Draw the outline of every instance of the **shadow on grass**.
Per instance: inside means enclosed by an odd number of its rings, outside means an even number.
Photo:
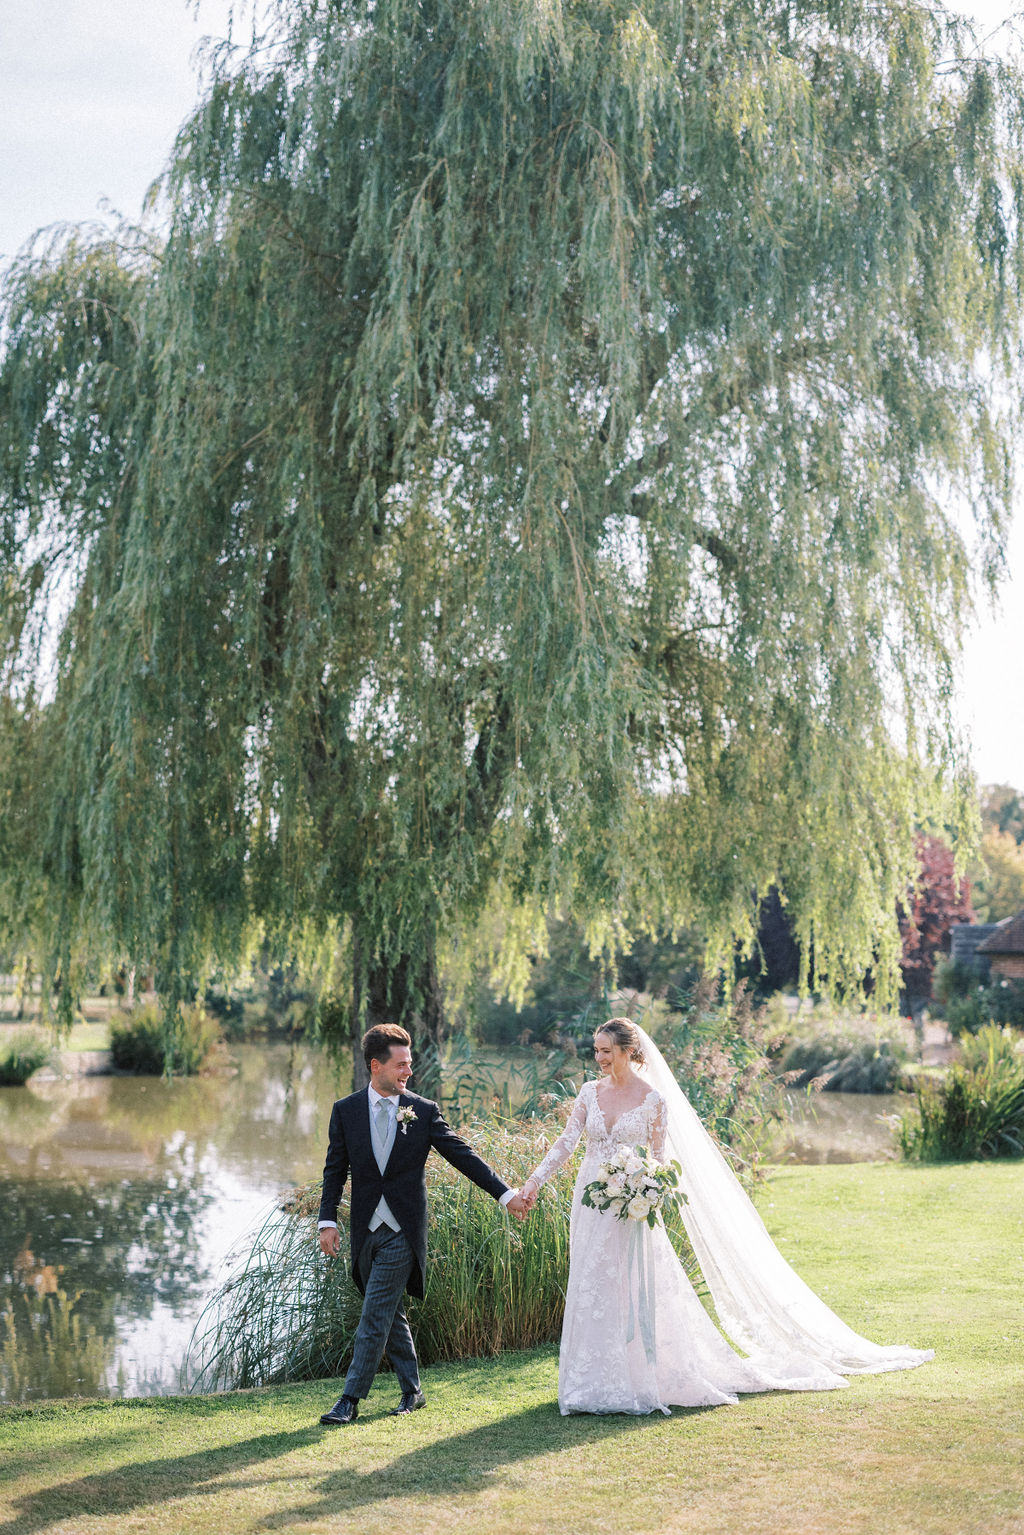
[[[13,1506],[20,1511],[0,1525],[0,1535],[28,1535],[58,1523],[73,1529],[76,1516],[116,1515],[179,1496],[214,1495],[224,1492],[222,1478],[320,1441],[324,1431],[318,1426],[282,1433],[270,1433],[189,1454],[131,1464],[57,1484],[21,1498]]]
[[[561,1417],[555,1405],[549,1402],[513,1413],[466,1432],[430,1442],[391,1459],[383,1472],[378,1463],[366,1472],[357,1466],[340,1468],[323,1477],[316,1489],[316,1496],[299,1505],[264,1516],[259,1528],[282,1531],[290,1525],[348,1513],[356,1514],[360,1508],[398,1496],[421,1496],[426,1499],[455,1494],[471,1494],[494,1485],[493,1477],[508,1466],[522,1466],[528,1459],[579,1444],[613,1439],[625,1433],[640,1433],[667,1420],[660,1415],[639,1417],[622,1414]],[[355,1460],[359,1457],[357,1430],[346,1431],[345,1445],[353,1447]],[[674,1413],[676,1419],[702,1415],[714,1409],[688,1409]],[[374,1445],[374,1461],[379,1461],[379,1442]]]
[[[561,1418],[554,1403],[547,1402],[506,1416],[466,1432],[420,1445],[391,1459],[384,1474],[378,1464],[366,1472],[357,1466],[334,1469],[321,1478],[306,1502],[266,1514],[259,1526],[269,1530],[368,1506],[400,1494],[431,1496],[475,1492],[493,1484],[491,1478],[505,1468],[565,1447],[616,1438],[667,1421],[616,1415]],[[16,1500],[11,1517],[0,1524],[0,1535],[33,1535],[57,1524],[73,1529],[76,1517],[116,1516],[179,1497],[232,1495],[236,1500],[266,1484],[265,1476],[244,1474],[291,1452],[318,1444],[328,1437],[338,1440],[338,1450],[358,1462],[364,1433],[367,1458],[379,1463],[381,1445],[376,1436],[371,1447],[369,1433],[380,1420],[368,1418],[349,1430],[325,1429],[315,1425],[288,1432],[274,1432],[184,1455],[142,1461],[56,1484]],[[701,1408],[675,1414],[677,1419],[703,1414]]]

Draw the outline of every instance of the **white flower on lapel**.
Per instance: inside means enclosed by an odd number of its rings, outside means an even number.
[[[407,1105],[398,1108],[396,1115],[396,1121],[403,1135],[407,1134],[407,1129],[410,1124],[415,1122],[417,1116],[414,1107]]]

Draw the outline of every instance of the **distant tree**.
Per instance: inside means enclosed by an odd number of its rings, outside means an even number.
[[[900,911],[900,925],[902,936],[902,955],[901,968],[905,992],[912,1008],[930,997],[933,971],[950,929],[954,923],[974,922],[970,883],[966,876],[958,876],[955,869],[954,856],[948,845],[937,837],[921,835],[918,839],[919,873],[910,900]]]
[[[986,785],[981,789],[980,803],[982,824],[984,828],[1011,836],[1017,844],[1024,844],[1024,796],[1007,784]]]
[[[978,861],[971,868],[972,900],[979,922],[998,922],[1024,909],[1024,847],[1010,831],[988,830],[982,836]]]
[[[764,892],[784,888],[800,953],[834,984],[897,975],[896,899],[913,874],[913,829],[957,759],[948,708],[974,552],[935,488],[953,485],[977,510],[982,570],[995,571],[1006,514],[1019,337],[1024,105],[1015,67],[986,59],[967,23],[941,8],[862,0],[711,0],[278,0],[250,54],[216,54],[205,102],[181,134],[165,184],[166,238],[76,236],[14,266],[4,291],[0,380],[0,917],[31,913],[48,966],[68,983],[84,953],[151,962],[170,1000],[259,938],[279,950],[333,943],[352,992],[351,1030],[385,1015],[438,1034],[444,955],[494,910],[512,968],[550,909],[578,919],[590,950],[624,948],[632,932],[700,927],[712,959],[753,943]]]

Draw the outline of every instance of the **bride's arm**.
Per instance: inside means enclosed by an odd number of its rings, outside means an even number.
[[[578,1096],[564,1130],[553,1143],[541,1162],[523,1185],[520,1191],[525,1199],[532,1200],[541,1186],[567,1163],[578,1143],[585,1127],[587,1112],[584,1087]]]

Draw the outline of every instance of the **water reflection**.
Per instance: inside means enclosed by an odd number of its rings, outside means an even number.
[[[149,1394],[176,1389],[179,1365],[195,1319],[226,1255],[283,1189],[316,1175],[322,1162],[330,1103],[345,1089],[318,1055],[297,1046],[237,1047],[235,1074],[169,1083],[136,1077],[35,1081],[26,1088],[0,1088],[0,1196],[4,1213],[0,1231],[0,1396],[12,1401],[62,1394]]]
[[[786,1098],[787,1122],[783,1126],[772,1158],[772,1162],[811,1164],[846,1163],[889,1160],[896,1156],[895,1121],[914,1102],[910,1094],[863,1094],[838,1093],[787,1093]]]

